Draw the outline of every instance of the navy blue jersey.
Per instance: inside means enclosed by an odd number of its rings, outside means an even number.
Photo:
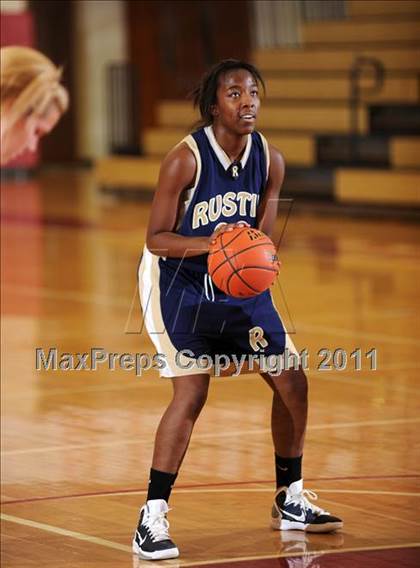
[[[210,126],[198,130],[183,140],[194,154],[197,165],[196,177],[193,188],[186,190],[182,197],[175,232],[184,236],[210,236],[220,224],[245,221],[252,227],[256,227],[257,217],[257,209],[266,185],[269,163],[268,145],[264,137],[258,131],[248,135],[247,143],[241,160],[232,163],[215,138],[212,127]],[[201,272],[207,272],[207,254],[182,259],[183,268]],[[179,265],[180,259],[164,259],[173,266]]]
[[[214,358],[221,353],[231,360],[236,356],[261,354],[272,355],[284,353],[286,346],[292,354],[297,352],[286,331],[268,290],[253,298],[235,298],[228,296],[214,286],[207,270],[207,254],[182,259],[161,257],[151,254],[146,245],[139,269],[139,289],[145,325],[158,353],[164,354],[166,365],[161,371],[162,376],[173,377],[204,372],[197,363],[199,356],[208,355]],[[252,227],[256,227],[258,205],[261,201],[267,182],[269,163],[268,145],[263,136],[257,132],[248,135],[247,144],[240,162],[232,163],[217,142],[211,127],[206,127],[185,138],[182,142],[187,144],[195,156],[197,168],[193,187],[185,191],[181,198],[175,231],[184,236],[210,236],[220,223],[233,223],[244,220]]]

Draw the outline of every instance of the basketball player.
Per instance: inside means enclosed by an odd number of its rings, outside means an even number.
[[[1,47],[1,166],[16,158],[26,150],[35,151],[41,137],[48,133],[53,129],[68,106],[68,94],[64,87],[60,84],[61,72],[46,56],[31,48],[18,46]]]
[[[139,523],[133,539],[133,551],[145,559],[164,559],[177,557],[180,552],[169,536],[167,516],[169,497],[188,446],[194,425],[206,400],[211,375],[196,364],[200,355],[282,354],[286,349],[296,352],[267,291],[253,298],[239,299],[227,296],[215,287],[207,272],[207,255],[210,244],[221,231],[230,231],[236,224],[245,223],[271,235],[277,215],[277,200],[284,176],[284,158],[254,129],[260,105],[259,89],[264,83],[257,69],[248,63],[226,59],[210,70],[195,92],[195,103],[199,106],[203,127],[183,139],[164,159],[152,207],[143,257],[139,269],[139,286],[145,324],[158,352],[165,355],[165,365],[160,374],[172,379],[173,397],[160,422],[156,436],[147,500],[141,509]],[[301,466],[307,414],[307,381],[303,370],[285,370],[278,376],[260,373],[273,392],[271,427],[274,445],[277,488],[272,509],[271,525],[274,529],[330,532],[342,527],[342,521],[310,502],[302,480]]]

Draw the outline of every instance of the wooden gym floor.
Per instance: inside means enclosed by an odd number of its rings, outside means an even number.
[[[157,563],[163,566],[236,566],[240,568],[410,567],[419,566],[419,388],[418,384],[420,333],[418,322],[420,267],[418,253],[420,230],[413,224],[394,221],[341,218],[292,211],[280,249],[283,269],[274,293],[297,347],[309,353],[310,411],[304,463],[306,487],[318,492],[320,504],[345,519],[344,531],[328,535],[272,532],[268,526],[273,490],[273,453],[269,430],[270,392],[257,374],[213,379],[210,398],[200,418],[171,500],[171,534],[181,550],[181,559]],[[138,379],[132,371],[108,371],[103,364],[97,371],[35,371],[35,349],[57,347],[59,352],[84,353],[95,347],[122,354],[153,352],[147,335],[138,333],[140,318],[136,297],[136,268],[143,243],[149,202],[118,201],[96,192],[91,173],[51,171],[38,180],[18,185],[5,184],[2,190],[2,349],[3,407],[2,566],[13,568],[137,568],[151,565],[130,555],[130,539],[145,495],[156,426],[170,396],[171,385],[151,370]],[[353,351],[361,348],[361,370],[355,370],[355,359],[349,357],[346,370],[319,370],[321,349]],[[374,348],[377,354],[377,370],[371,370],[372,360],[364,355]]]

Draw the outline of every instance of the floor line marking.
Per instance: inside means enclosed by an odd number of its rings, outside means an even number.
[[[345,507],[359,511],[363,512],[363,513],[377,516],[382,518],[395,520],[399,522],[408,524],[416,526],[420,526],[419,522],[409,520],[386,514],[379,513],[370,509],[369,511],[363,508],[354,506],[328,499],[323,498],[324,501],[340,506]]]
[[[129,553],[132,552],[131,547],[96,537],[50,525],[11,515],[1,513],[0,518],[5,521],[22,525],[67,537]],[[297,552],[281,553],[273,555],[251,556],[243,557],[211,559],[195,562],[179,562],[180,567],[197,566],[209,564],[219,564],[227,562],[237,562],[254,560],[273,559],[280,557],[299,557],[303,556],[302,551],[295,551]],[[380,550],[387,550],[409,548],[416,548],[420,546],[419,542],[389,545],[383,545],[360,547],[351,547],[347,548],[318,550],[312,552],[308,552],[304,555],[315,556],[327,554],[357,552]]]
[[[393,491],[371,490],[344,489],[340,489],[334,488],[328,489],[318,488],[313,491],[321,493],[326,492],[330,492],[348,494],[357,494],[380,495],[401,496],[416,497],[420,497],[420,492],[409,492]]]
[[[63,536],[73,538],[106,547],[126,552],[131,552],[131,547],[96,537],[50,525],[11,515],[1,513],[0,518],[5,521],[35,528]]]
[[[274,490],[270,488],[233,488],[231,489],[217,488],[211,489],[177,489],[173,494],[206,493],[262,493],[266,492],[270,493],[274,493]],[[397,496],[420,497],[420,492],[398,492],[374,490],[375,491],[363,490],[350,490],[311,488],[312,491],[319,493],[332,493],[355,494],[382,495]],[[118,496],[140,494],[147,493],[146,489],[138,491],[117,493],[112,494],[112,496]],[[415,524],[420,524],[420,523],[415,522]]]
[[[63,499],[90,498],[98,498],[131,495],[136,495],[147,494],[147,489],[131,489],[127,490],[113,491],[104,492],[56,496],[17,500],[8,502],[3,502],[2,505],[16,504],[43,501],[51,501]],[[268,492],[274,492],[273,488],[237,488],[238,482],[230,483],[226,482],[217,485],[236,485],[236,487],[227,487],[213,488],[199,486],[181,487],[174,489],[173,494],[184,493],[235,493]],[[420,492],[414,492],[385,491],[375,490],[333,489],[315,488],[315,492],[323,493],[372,494],[398,496],[420,497]],[[273,483],[273,480],[267,481],[257,481],[239,482],[242,485],[247,484],[251,485],[256,484]],[[323,481],[319,479],[313,481]],[[326,481],[331,481],[327,478]]]
[[[412,548],[420,547],[420,542],[416,542],[412,543],[406,543],[398,545],[377,545],[361,547],[352,547],[337,549],[332,549],[318,550],[311,552],[302,553],[302,551],[298,552],[280,553],[273,555],[238,557],[224,558],[194,562],[179,562],[180,568],[207,565],[227,563],[242,562],[256,560],[265,560],[290,557],[307,557],[322,555],[340,553],[362,552],[399,549]]]
[[[58,451],[67,451],[75,449],[88,449],[126,445],[137,445],[139,442],[138,438],[133,439],[121,440],[88,444],[78,444],[50,446],[39,448],[8,450],[1,451],[1,456],[25,455],[51,452]],[[420,417],[414,417],[412,418],[405,418],[385,420],[356,421],[350,422],[308,425],[307,431],[327,430],[330,429],[393,425],[419,423]],[[262,429],[242,430],[237,430],[228,432],[212,433],[214,432],[192,434],[191,445],[196,441],[206,439],[222,439],[227,437],[256,435],[267,434],[271,434],[271,429],[267,428]],[[148,444],[153,442],[152,438]]]

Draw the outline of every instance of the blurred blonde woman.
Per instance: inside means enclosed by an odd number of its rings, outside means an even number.
[[[57,68],[46,56],[31,48],[18,46],[1,47],[1,166],[16,158],[26,150],[35,151],[40,138],[52,130],[68,107],[68,93],[61,83],[61,69]]]

